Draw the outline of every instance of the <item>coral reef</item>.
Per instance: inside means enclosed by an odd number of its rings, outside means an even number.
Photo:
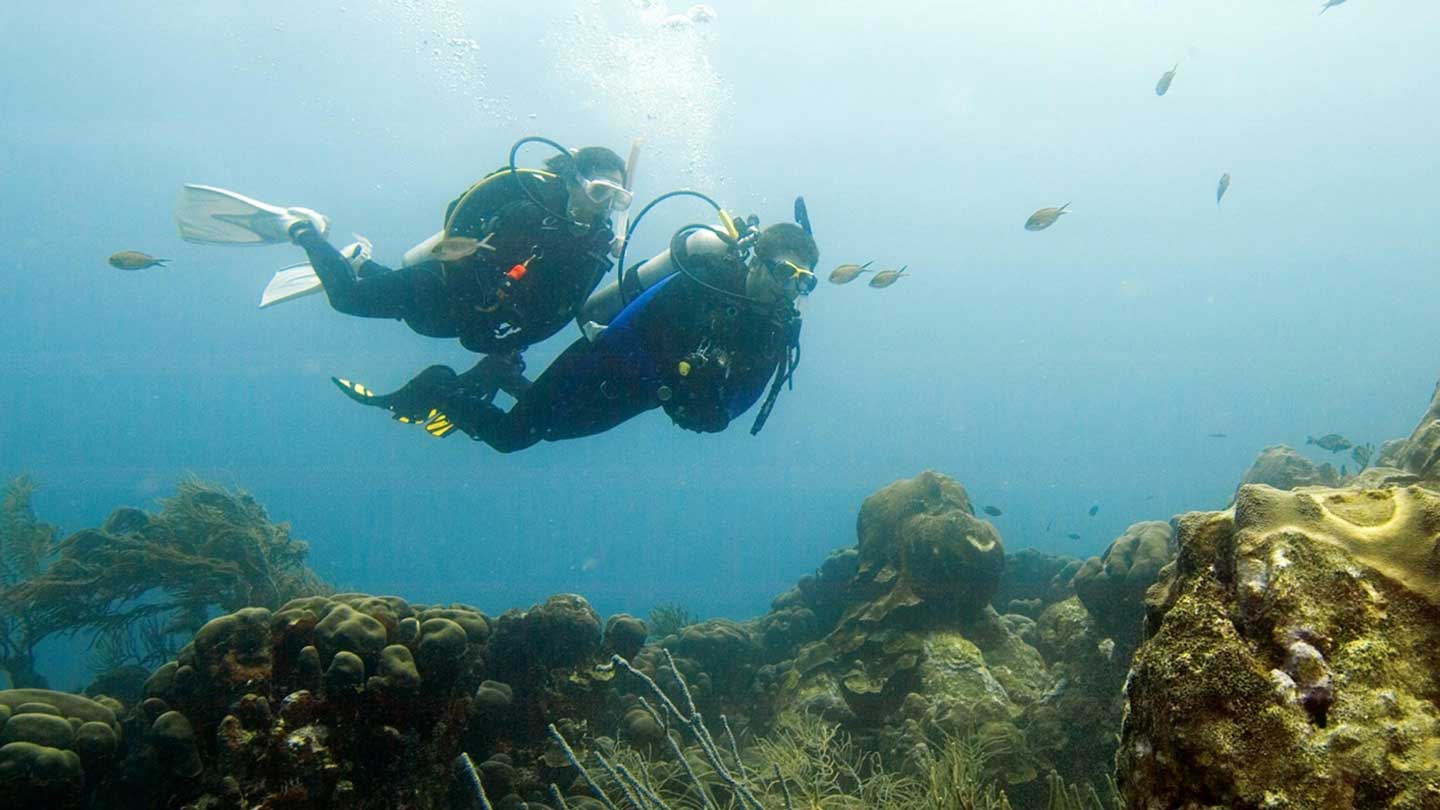
[[[1184,515],[1178,522],[1178,556],[1147,597],[1147,639],[1136,654],[1126,690],[1127,707],[1116,771],[1131,807],[1311,808],[1316,807],[1434,808],[1440,804],[1440,714],[1433,697],[1440,692],[1440,579],[1435,556],[1440,527],[1440,494],[1416,487],[1367,490],[1304,489],[1287,493],[1266,486],[1244,486],[1230,511]]]
[[[480,612],[463,605],[433,606],[411,605],[397,597],[339,594],[296,599],[275,610],[245,608],[207,622],[177,657],[150,677],[139,715],[151,723],[139,731],[145,741],[130,752],[126,777],[138,794],[179,796],[193,802],[205,796],[228,795],[241,806],[439,807],[451,780],[447,766],[459,752],[481,682],[491,622]]]

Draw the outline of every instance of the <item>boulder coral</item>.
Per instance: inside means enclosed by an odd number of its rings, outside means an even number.
[[[449,764],[458,753],[472,714],[474,696],[483,679],[491,623],[483,613],[462,605],[439,607],[412,605],[397,597],[341,594],[292,600],[274,611],[249,607],[210,620],[173,661],[159,668],[146,683],[146,699],[131,719],[145,740],[129,752],[125,777],[147,802],[166,795],[198,801],[203,796],[227,796],[235,806],[437,807],[450,783]]]
[[[1230,511],[1188,514],[1178,519],[1178,555],[1147,596],[1147,639],[1137,652],[1126,688],[1127,705],[1116,771],[1130,807],[1318,808],[1333,807],[1416,809],[1440,807],[1440,712],[1433,697],[1440,692],[1440,494],[1416,487],[1375,490],[1308,488],[1286,493],[1267,486],[1244,486]]]
[[[1127,657],[1139,640],[1143,626],[1145,592],[1156,580],[1163,566],[1173,559],[1173,532],[1168,522],[1146,521],[1132,525],[1108,547],[1102,556],[1088,559],[1072,578],[1072,586],[1102,635],[1114,639]]]
[[[989,522],[976,518],[968,495],[958,482],[929,470],[914,478],[895,482],[865,499],[857,519],[859,561],[857,579],[875,593],[859,618],[865,621],[884,621],[892,611],[914,609],[944,617],[972,615],[988,605],[998,588],[1005,561],[1004,547],[998,532]]]
[[[87,776],[91,787],[112,768],[120,742],[122,730],[112,705],[69,693],[27,688],[0,691],[0,796],[4,796],[6,806],[64,808],[81,807],[86,794]]]
[[[1330,463],[1317,464],[1287,445],[1281,444],[1264,448],[1242,479],[1242,485],[1263,484],[1286,490],[1304,486],[1339,486],[1340,475]]]

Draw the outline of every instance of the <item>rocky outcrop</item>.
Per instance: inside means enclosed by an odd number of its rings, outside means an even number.
[[[1147,639],[1136,654],[1126,690],[1127,705],[1116,772],[1130,807],[1141,808],[1432,808],[1440,805],[1440,711],[1434,698],[1440,691],[1440,494],[1416,487],[1367,490],[1304,489],[1286,493],[1267,486],[1244,486],[1231,511],[1183,515],[1178,524],[1178,556],[1147,596]]]

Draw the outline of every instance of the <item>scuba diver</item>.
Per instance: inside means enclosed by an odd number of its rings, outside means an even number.
[[[762,428],[781,388],[789,383],[799,358],[800,316],[794,302],[814,289],[818,251],[801,198],[796,200],[796,224],[780,223],[759,231],[757,218],[738,222],[716,206],[725,228],[690,224],[674,235],[669,249],[630,270],[589,297],[578,318],[584,334],[560,354],[532,384],[526,381],[511,391],[517,401],[507,412],[494,405],[490,371],[480,368],[458,375],[447,366],[430,366],[393,394],[380,395],[350,380],[333,380],[355,401],[389,410],[396,420],[419,423],[438,438],[459,430],[505,454],[542,442],[600,434],[647,410],[662,407],[678,426],[700,432],[718,432],[756,403],[770,380],[770,390],[751,428],[752,435]]]
[[[224,189],[187,185],[174,217],[184,239],[205,244],[268,244],[292,242],[305,250],[310,263],[282,270],[268,289],[261,306],[323,289],[334,310],[359,317],[400,319],[422,336],[458,339],[466,349],[491,356],[474,370],[518,384],[524,367],[520,351],[559,332],[608,272],[614,238],[610,217],[631,203],[628,165],[614,152],[601,146],[570,150],[544,138],[528,137],[511,148],[509,165],[487,175],[447,207],[443,230],[406,253],[402,267],[393,270],[370,260],[370,245],[363,240],[340,251],[327,242],[328,220],[310,209],[272,206]],[[540,170],[516,168],[516,152],[529,142],[542,142],[558,150]]]

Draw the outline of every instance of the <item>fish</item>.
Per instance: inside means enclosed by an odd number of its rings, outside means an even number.
[[[1352,447],[1355,444],[1341,435],[1331,433],[1317,439],[1313,437],[1307,437],[1306,445],[1316,445],[1322,449],[1327,450],[1333,453],[1342,451]]]
[[[1090,507],[1087,513],[1090,517],[1094,517],[1098,514],[1099,508],[1098,504],[1097,504]]]
[[[1153,501],[1156,497],[1156,495],[1152,494],[1145,496],[1144,501]]]
[[[1047,520],[1045,531],[1047,533],[1049,533],[1052,527],[1053,523],[1053,518]]]
[[[900,279],[908,268],[908,264],[897,271],[893,270],[880,271],[869,281],[868,286],[875,288],[884,288],[890,286]]]
[[[1372,445],[1368,444],[1354,446],[1351,453],[1351,457],[1357,464],[1360,472],[1367,468],[1372,457],[1373,449]]]
[[[1178,63],[1171,69],[1163,74],[1157,83],[1155,90],[1157,96],[1164,96],[1168,91],[1178,68]]]
[[[1073,533],[1067,533],[1066,538],[1073,540],[1077,540],[1081,539],[1081,535],[1077,533],[1071,532]]]
[[[993,517],[997,517],[1003,514],[1002,510],[996,507],[989,505],[984,506],[982,511],[986,514]]]
[[[1057,208],[1043,208],[1036,211],[1025,222],[1024,228],[1028,231],[1038,231],[1046,229],[1055,223],[1061,215],[1065,213],[1070,203],[1068,202]]]
[[[1347,0],[1327,0],[1318,13],[1321,15],[1330,8],[1343,4]]]
[[[1218,433],[1213,433],[1207,434],[1207,438],[1222,439],[1229,438],[1227,433],[1216,432]]]
[[[136,271],[153,267],[163,267],[169,259],[156,258],[145,253],[137,251],[122,251],[114,254],[108,258],[108,263],[115,268],[128,271]]]
[[[1231,179],[1231,175],[1227,172],[1222,174],[1218,182],[1216,197],[1216,204],[1219,205],[1223,197],[1226,193],[1230,185]]]
[[[457,261],[472,255],[481,249],[494,250],[489,244],[490,234],[483,240],[478,240],[472,237],[464,236],[450,236],[443,239],[432,248],[430,252],[432,256],[443,262]]]
[[[839,285],[846,284],[854,280],[861,274],[865,272],[869,272],[868,268],[874,262],[867,262],[863,264],[843,264],[835,268],[830,274],[828,279],[831,283]]]

